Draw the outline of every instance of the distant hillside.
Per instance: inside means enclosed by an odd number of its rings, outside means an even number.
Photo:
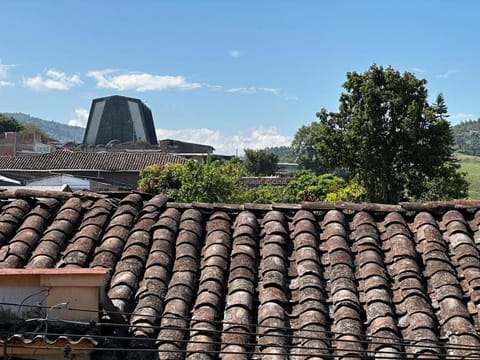
[[[480,119],[472,120],[466,121],[452,127],[456,147],[458,151],[465,154],[474,155],[480,155]]]
[[[292,150],[290,146],[279,146],[275,147],[268,147],[263,150],[276,154],[279,158],[279,162],[288,163],[293,163],[296,161],[296,157]]]
[[[49,121],[45,120],[22,113],[3,113],[6,115],[12,116],[18,121],[22,123],[32,123],[42,129],[51,137],[55,139],[63,142],[74,141],[78,143],[81,143],[83,139],[85,129],[77,126],[72,126],[65,124],[53,121]]]

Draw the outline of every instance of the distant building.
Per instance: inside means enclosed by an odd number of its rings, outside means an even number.
[[[290,176],[297,172],[299,167],[299,164],[295,163],[290,163],[281,162],[277,163],[276,175],[285,176]]]
[[[193,143],[170,139],[164,139],[160,141],[160,148],[162,152],[174,153],[185,154],[211,154],[215,149],[213,146]]]
[[[76,152],[59,150],[52,153],[32,156],[0,156],[0,174],[7,178],[15,178],[19,176],[23,178],[27,176],[36,178],[54,175],[67,174],[81,178],[94,180],[98,183],[104,183],[112,184],[111,190],[122,189],[136,189],[141,171],[147,166],[157,164],[177,163],[182,164],[186,162],[185,158],[177,155],[160,152]],[[71,187],[84,185],[67,182]],[[90,189],[97,191],[98,187],[90,187]],[[105,188],[100,184],[99,186],[103,191]],[[46,183],[37,183],[34,185],[42,185]],[[47,185],[53,182],[49,181]]]
[[[25,187],[34,189],[57,190],[62,187],[67,186],[70,191],[83,190],[88,190],[97,189],[104,190],[102,188],[109,189],[108,184],[102,183],[96,180],[88,178],[76,176],[65,174],[55,174],[36,178],[26,181]]]
[[[140,142],[153,145],[158,145],[151,111],[141,100],[122,96],[114,95],[114,96],[93,99],[83,141],[83,144],[90,145],[106,145],[112,142],[127,143],[136,143]]]
[[[41,136],[36,133],[8,132],[0,133],[0,156],[14,156],[51,153],[49,152],[55,151],[55,146],[51,143],[46,143],[42,142]]]

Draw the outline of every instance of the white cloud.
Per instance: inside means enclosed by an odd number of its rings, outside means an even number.
[[[36,90],[68,90],[73,87],[81,85],[83,82],[77,74],[69,76],[64,72],[59,71],[51,69],[46,71],[45,77],[40,74],[34,77],[27,78],[23,80],[23,86]]]
[[[260,90],[267,92],[269,92],[275,95],[279,95],[280,89],[276,88],[260,88]]]
[[[135,90],[141,92],[152,90],[163,90],[172,89],[187,90],[199,88],[209,89],[215,91],[225,91],[226,93],[253,94],[264,92],[283,97],[288,100],[295,100],[299,98],[288,96],[281,95],[281,89],[272,87],[240,87],[224,89],[223,85],[215,85],[204,83],[189,82],[185,77],[181,76],[159,75],[154,75],[147,73],[138,73],[134,72],[120,73],[120,70],[114,69],[105,69],[101,70],[93,70],[88,72],[87,76],[96,80],[98,88],[102,88],[113,89],[121,91],[130,90]]]
[[[235,93],[250,94],[254,94],[260,92],[265,92],[270,93],[275,95],[279,95],[280,94],[280,90],[279,88],[261,87],[260,88],[254,87],[241,87],[237,88],[231,88],[226,90],[227,93]]]
[[[110,83],[107,79],[107,75],[117,72],[119,70],[111,69],[103,69],[105,70],[101,70],[89,71],[87,74],[88,77],[91,77],[97,80],[97,87],[102,88],[108,88],[110,87]]]
[[[240,56],[241,54],[242,53],[238,50],[234,49],[232,51],[231,49],[228,53],[229,56],[231,57],[235,57],[235,58]]]
[[[12,86],[14,85],[13,82],[8,81],[6,80],[8,72],[9,69],[15,66],[13,65],[2,64],[1,58],[0,61],[0,87]]]
[[[480,117],[479,116],[474,114],[459,112],[461,113],[451,114],[448,119],[451,121],[451,122],[456,124],[465,121],[471,120],[475,120]]]
[[[0,63],[0,79],[3,79],[7,77],[7,73],[10,66],[8,65],[7,65]]]
[[[6,81],[0,80],[0,88],[3,87],[12,86],[14,85],[13,82]]]
[[[446,79],[450,77],[452,75],[458,72],[458,70],[454,69],[450,69],[445,72],[445,73],[437,75],[438,78],[442,78]]]
[[[85,128],[88,120],[89,112],[87,109],[83,108],[77,108],[75,111],[75,119],[73,119],[69,120],[69,125],[73,126],[77,126]]]
[[[296,96],[287,94],[283,92],[279,88],[267,87],[239,87],[237,88],[231,88],[224,90],[228,93],[237,94],[256,94],[262,92],[271,94],[282,98],[289,101],[296,101],[300,99]]]
[[[103,70],[88,71],[87,76],[94,78],[97,82],[97,87],[113,89],[122,91],[125,90],[135,90],[141,92],[149,90],[162,90],[173,89],[188,90],[202,87],[202,84],[187,81],[183,76],[157,75],[153,75],[148,73],[142,73],[130,72],[119,74],[119,70],[107,69]]]
[[[0,64],[0,78],[5,78],[7,75],[8,67],[9,66],[1,63]]]
[[[226,90],[227,93],[239,93],[248,94],[252,94],[257,92],[257,89],[254,87],[243,87],[239,88],[231,88]]]
[[[221,91],[223,90],[223,86],[219,85],[214,85],[205,83],[201,83],[203,84],[200,84],[202,88],[205,88],[210,89],[214,91]]]
[[[424,69],[415,67],[416,68],[412,68],[413,71],[416,72],[420,73],[424,73],[425,71]]]
[[[225,155],[233,155],[235,154],[242,155],[244,148],[257,149],[262,149],[266,147],[275,146],[290,145],[292,138],[279,134],[276,127],[260,127],[251,129],[245,133],[240,133],[233,135],[224,134],[219,131],[206,128],[198,128],[178,129],[174,130],[170,129],[156,129],[158,140],[167,138],[209,145],[213,146],[216,150],[215,153]]]

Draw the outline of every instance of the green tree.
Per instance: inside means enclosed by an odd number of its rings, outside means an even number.
[[[247,173],[254,176],[265,176],[274,175],[277,167],[278,159],[279,159],[277,155],[271,152],[263,150],[244,149],[245,155],[244,166]]]
[[[263,204],[278,203],[287,203],[291,202],[286,186],[272,185],[262,185],[256,188],[246,189],[242,197],[243,202],[259,203]]]
[[[236,161],[222,163],[218,161],[213,161],[199,162],[190,160],[183,164],[152,165],[147,167],[141,172],[138,187],[142,191],[147,191],[153,193],[166,193],[172,196],[176,201],[183,202],[199,201],[202,202],[222,202],[226,203],[230,202],[235,203],[241,199],[243,189],[238,185],[242,172],[240,163]]]
[[[138,184],[138,190],[151,193],[167,193],[174,196],[181,186],[181,175],[183,164],[178,164],[171,163],[163,165],[155,164],[148,166],[140,172]]]
[[[292,142],[292,146],[291,147],[296,157],[296,161],[299,165],[300,169],[306,170],[310,170],[318,174],[326,172],[327,168],[323,162],[323,158],[319,156],[317,152],[317,144],[322,140],[318,137],[322,134],[321,123],[314,122],[308,126],[303,126],[299,129],[298,129]]]
[[[346,186],[334,190],[326,195],[325,200],[328,201],[348,201],[357,202],[365,200],[366,191],[361,185],[354,181],[350,181]]]
[[[289,202],[295,203],[306,200],[309,201],[323,201],[328,193],[334,192],[345,186],[345,180],[338,176],[331,174],[316,175],[313,173],[305,171],[301,171],[296,173],[293,179],[286,186],[289,196]]]
[[[11,116],[3,115],[5,114],[0,114],[0,133],[9,132],[17,132],[22,131],[24,127],[21,123],[16,120]]]
[[[459,165],[455,162],[445,162],[443,166],[438,171],[437,176],[427,179],[426,186],[426,192],[423,197],[424,199],[441,200],[459,198],[464,198],[468,197],[469,189],[468,183],[465,179],[466,173],[459,171]]]
[[[345,90],[340,96],[339,112],[328,112],[324,108],[316,114],[319,121],[300,129],[295,136],[305,138],[305,133],[313,140],[305,142],[311,146],[314,156],[331,167],[338,169],[345,169],[349,174],[366,192],[366,201],[393,203],[407,199],[422,199],[432,196],[430,187],[435,183],[444,182],[453,188],[449,194],[436,194],[437,198],[463,196],[468,186],[462,175],[458,173],[459,164],[453,156],[453,137],[449,123],[446,119],[447,109],[442,94],[432,106],[427,100],[426,80],[417,78],[410,72],[400,73],[392,68],[372,65],[367,71],[361,74],[354,72],[347,73],[347,79],[343,86]]]

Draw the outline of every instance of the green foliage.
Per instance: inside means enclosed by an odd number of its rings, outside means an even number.
[[[330,168],[345,169],[366,191],[366,201],[395,203],[401,200],[424,199],[432,196],[432,186],[436,186],[436,181],[453,181],[445,186],[460,187],[449,194],[463,194],[462,174],[455,175],[458,165],[453,156],[453,138],[450,126],[446,118],[446,106],[442,94],[438,96],[435,104],[430,105],[427,100],[426,80],[416,78],[412,73],[406,72],[401,74],[390,67],[385,68],[373,64],[363,75],[356,72],[347,73],[347,80],[343,85],[345,90],[340,96],[339,112],[328,112],[324,109],[317,113],[319,121],[303,127],[297,132],[295,146],[316,161],[327,164]]]
[[[297,131],[292,142],[292,150],[296,157],[295,160],[299,165],[299,169],[310,170],[318,174],[327,171],[327,169],[322,158],[317,154],[317,145],[321,141],[320,137],[322,134],[323,129],[320,123],[313,122],[308,126],[303,126],[299,129]]]
[[[287,184],[287,190],[290,196],[291,202],[298,202],[303,200],[318,201],[324,200],[327,194],[336,191],[345,186],[345,181],[343,178],[330,174],[315,175],[314,173],[304,171],[296,173],[294,179]]]
[[[291,202],[287,192],[285,186],[269,185],[263,185],[256,188],[247,189],[243,194],[242,198],[243,202],[247,202],[264,204],[277,203],[287,203]]]
[[[342,200],[349,201],[358,201],[363,199],[365,192],[361,186],[354,182],[346,184],[344,178],[330,174],[316,175],[313,173],[304,171],[299,173],[285,186],[264,185],[254,189],[249,189],[244,193],[243,200],[247,202],[271,204],[269,203],[298,203],[302,201],[338,201]]]
[[[138,186],[141,191],[146,191],[154,193],[167,193],[180,202],[189,202],[193,201],[208,202],[235,202],[241,199],[241,190],[238,184],[242,170],[239,162],[231,162],[221,163],[218,161],[208,161],[204,163],[190,160],[183,164],[152,165],[145,168],[140,175]]]
[[[366,196],[366,192],[365,188],[358,183],[359,182],[351,181],[344,187],[340,188],[335,191],[331,192],[327,194],[325,200],[328,201],[348,201],[355,202],[364,201]]]
[[[427,179],[426,180],[426,191],[424,198],[431,200],[447,200],[452,199],[467,198],[469,194],[469,184],[466,178],[466,172],[459,172],[460,166],[457,162],[446,162],[438,171],[437,176]]]
[[[9,132],[19,132],[23,129],[23,125],[16,120],[11,116],[0,114],[0,133]]]
[[[260,203],[297,203],[303,201],[322,201],[326,200],[328,194],[342,190],[346,183],[343,178],[330,174],[316,175],[313,173],[304,171],[297,173],[293,179],[285,186],[264,185],[253,189],[249,189],[244,193],[243,200],[247,202]]]
[[[181,185],[180,178],[182,164],[176,164],[170,163],[165,165],[160,165],[156,164],[148,166],[140,172],[138,184],[138,190],[151,193],[168,193],[173,196],[171,192],[179,189]]]
[[[278,156],[274,153],[263,150],[244,149],[245,155],[244,166],[247,174],[254,176],[267,176],[274,175],[277,167],[278,160]]]
[[[317,175],[309,172],[300,172],[285,186],[264,185],[256,188],[247,188],[240,185],[239,180],[243,174],[241,163],[236,159],[226,162],[210,161],[202,163],[191,160],[184,164],[150,165],[141,172],[138,186],[139,190],[152,193],[167,193],[179,202],[190,202],[194,201],[207,202],[242,203],[246,202],[259,203],[297,203],[301,201],[322,201],[327,199],[356,201],[360,199],[363,194],[358,187],[354,187],[350,184],[345,184],[345,180],[340,177],[330,174]]]

